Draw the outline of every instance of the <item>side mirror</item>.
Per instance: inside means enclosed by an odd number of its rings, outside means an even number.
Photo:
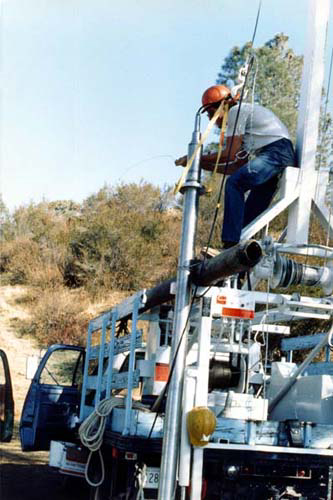
[[[12,438],[14,419],[14,401],[13,396],[11,379],[8,361],[7,357],[4,351],[0,349],[0,442],[9,442]]]

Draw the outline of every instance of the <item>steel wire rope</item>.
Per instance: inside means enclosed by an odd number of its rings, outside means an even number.
[[[265,348],[264,369],[264,373],[265,375],[267,371],[268,353],[269,334],[268,329],[268,323],[266,323],[267,327],[264,338],[265,338]],[[267,318],[268,320],[269,310],[268,306],[269,304],[269,299],[270,281],[270,277],[267,282],[266,295],[266,305],[264,319],[265,323]],[[263,396],[265,400],[266,397],[266,378],[264,376]]]
[[[251,44],[253,47],[254,40],[256,35],[259,19],[261,10],[262,0],[260,0],[257,13],[255,25],[252,37]]]
[[[324,116],[326,120],[326,126],[324,129],[324,135],[325,137],[328,127],[328,121],[326,117],[327,115],[327,110],[329,98],[330,86],[331,77],[332,73],[333,51],[333,49],[332,48],[331,57],[329,71],[329,77],[327,86],[326,101],[325,100]],[[328,247],[330,236],[330,224],[332,212],[332,203],[330,203],[329,206],[329,210],[328,225],[326,241],[326,247]],[[324,265],[326,265],[327,257],[327,251],[325,254]],[[321,154],[320,156],[320,162],[321,160]],[[332,196],[331,194],[331,198],[332,200]]]
[[[138,161],[128,166],[123,173],[122,172],[118,178],[118,180],[119,180],[123,179],[128,173],[132,169],[137,167],[142,164],[149,162],[156,159],[169,158],[174,164],[175,159],[172,155],[166,154],[161,154],[159,155],[155,155]]]
[[[327,87],[325,103],[324,108],[324,117],[323,130],[320,139],[322,144],[326,137],[329,122],[327,119],[327,112],[329,96],[331,76],[332,72],[333,49],[332,48],[329,70],[329,75]],[[315,190],[314,197],[315,202],[318,196],[318,191],[320,171],[322,158],[322,148],[320,148],[318,162],[318,166],[317,170]],[[330,229],[330,225],[331,207],[329,209],[329,218],[328,225],[326,243],[329,239]],[[327,40],[328,26],[328,22],[326,28],[325,50],[326,50]],[[307,263],[309,255],[307,250],[305,260],[305,264]],[[327,257],[325,254],[325,262]]]
[[[322,142],[325,137],[327,132],[329,120],[328,122],[327,117],[327,112],[329,96],[330,85],[332,69],[333,49],[332,50],[329,69],[329,75],[326,93],[326,97],[324,107],[324,118],[323,131],[321,139]],[[321,165],[322,156],[322,152],[321,150],[319,154],[318,165],[318,173],[319,173]],[[316,189],[316,191],[315,198],[317,194],[317,186],[318,182],[317,180]],[[327,42],[327,37],[326,39],[325,46]]]
[[[213,233],[216,222],[219,209],[219,205],[226,175],[227,168],[229,164],[231,151],[238,122],[240,111],[248,76],[252,66],[254,59],[252,55],[249,60],[248,66],[244,81],[240,98],[234,126],[229,148],[227,154],[227,158],[219,191],[218,203],[215,209],[213,221],[204,253],[203,260],[199,263],[194,264],[193,266],[200,265],[200,268],[199,275],[207,259],[207,254],[209,246]],[[180,347],[185,333],[186,331],[194,301],[196,297],[196,293],[198,289],[198,285],[197,284],[192,295],[192,296],[186,321],[177,346],[175,352],[165,387],[162,389],[163,397],[160,398],[160,402],[156,410],[155,408],[156,414],[148,436],[148,440],[151,436],[159,414],[160,407],[163,399],[166,395],[171,379]],[[253,46],[258,24],[262,1],[260,0],[253,34],[251,44]],[[203,112],[212,105],[207,106],[201,106],[197,112]],[[211,287],[208,287],[202,297]]]
[[[262,389],[263,396],[263,400],[267,399],[266,398],[266,390],[267,382],[266,377],[269,351],[268,347],[269,343],[269,333],[268,328],[269,322],[265,322],[269,315],[269,307],[268,309],[269,301],[269,294],[271,277],[270,276],[267,282],[266,293],[266,299],[265,312],[263,316],[263,321],[261,322],[263,325],[263,334],[264,344],[261,344],[262,347],[265,347],[265,354],[263,368],[263,372],[264,372]],[[265,405],[263,405],[262,410],[262,417],[265,421]],[[261,425],[259,436],[261,436],[263,432],[263,428]],[[261,392],[259,390],[256,396],[258,398]],[[265,325],[266,327],[266,333],[265,330]]]

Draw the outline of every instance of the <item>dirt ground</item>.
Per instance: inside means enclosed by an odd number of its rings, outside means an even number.
[[[39,350],[30,339],[18,337],[15,327],[15,321],[19,318],[27,317],[27,313],[22,305],[18,301],[27,292],[23,287],[0,286],[0,347],[6,352],[10,367],[12,379],[15,404],[15,430],[13,440],[9,443],[0,443],[0,500],[84,500],[89,496],[86,490],[79,487],[78,480],[72,480],[60,475],[56,470],[48,466],[48,452],[22,452],[18,435],[18,424],[25,396],[30,384],[25,375],[26,371],[26,360],[28,355],[39,355]]]
[[[18,429],[16,425],[14,440],[10,443],[5,443],[0,445],[0,500],[7,500],[84,500],[89,498],[89,492],[83,487],[79,487],[77,480],[65,477],[60,474],[54,469],[48,466],[48,452],[34,452],[24,453],[21,451],[20,444],[18,437]]]
[[[26,289],[21,286],[0,286],[0,347],[6,352],[10,368],[13,387],[13,391],[15,403],[15,419],[19,420],[25,396],[31,382],[26,379],[26,360],[29,355],[39,355],[40,351],[31,339],[24,337],[19,337],[15,326],[18,319],[26,319],[29,315],[22,304],[20,304],[20,300],[26,293]]]

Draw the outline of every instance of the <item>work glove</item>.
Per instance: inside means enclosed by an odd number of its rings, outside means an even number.
[[[182,156],[184,157],[181,157],[176,160],[175,161],[175,165],[180,166],[186,166],[187,162],[187,156]]]

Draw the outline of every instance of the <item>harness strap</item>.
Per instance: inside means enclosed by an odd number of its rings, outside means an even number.
[[[222,115],[224,108],[224,101],[222,101],[220,105],[209,122],[207,127],[203,134],[202,134],[201,138],[192,155],[187,161],[187,163],[179,180],[174,189],[174,194],[177,194],[180,190],[184,183],[188,172],[193,162],[196,155],[203,144],[207,138],[213,127],[218,119]]]
[[[229,106],[228,102],[225,102],[223,118],[221,130],[217,157],[214,169],[212,174],[212,178],[214,178],[215,174],[216,174],[223,148],[225,131],[227,126],[228,115],[229,111]]]

